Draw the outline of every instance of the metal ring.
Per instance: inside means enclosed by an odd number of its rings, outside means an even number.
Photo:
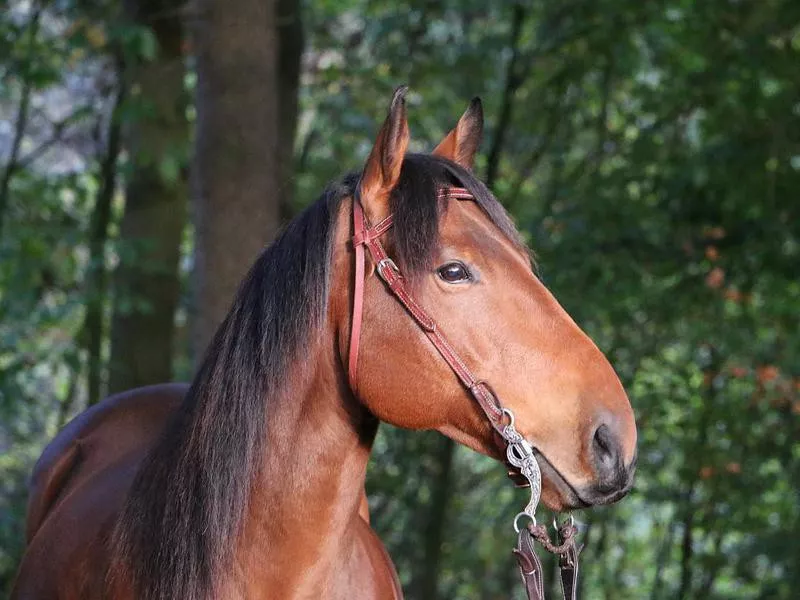
[[[575,522],[574,517],[571,512],[568,515],[568,519],[564,521],[560,526],[557,519],[557,518],[554,514],[553,518],[552,523],[554,529],[557,530],[564,525],[574,526]]]
[[[520,533],[519,521],[521,517],[526,517],[530,519],[533,526],[537,525],[536,517],[524,511],[522,511],[516,515],[513,522],[513,526],[516,533]]]
[[[507,416],[509,419],[509,423],[507,426],[513,428],[515,423],[515,418],[512,412],[508,409],[504,407],[501,410],[501,416]]]

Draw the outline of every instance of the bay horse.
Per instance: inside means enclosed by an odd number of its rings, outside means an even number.
[[[500,459],[504,453],[488,411],[459,381],[474,370],[501,400],[541,466],[543,501],[556,511],[617,501],[630,489],[635,464],[636,428],[630,403],[610,363],[533,273],[530,255],[502,206],[471,171],[483,130],[483,111],[477,98],[430,156],[407,153],[409,138],[403,87],[397,91],[363,170],[329,187],[315,204],[299,215],[259,257],[244,280],[191,385],[159,385],[112,396],[73,419],[46,448],[33,473],[27,519],[27,545],[12,595],[15,600],[64,599],[396,599],[403,597],[392,561],[369,524],[364,489],[367,463],[380,420],[414,430],[434,429],[481,453]]]

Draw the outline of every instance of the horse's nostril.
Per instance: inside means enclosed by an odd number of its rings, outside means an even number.
[[[619,460],[620,446],[608,425],[603,424],[596,429],[593,439],[593,448],[598,470],[602,476],[607,474],[609,470],[616,468]]]
[[[623,439],[612,415],[603,415],[603,422],[590,432],[591,438],[590,442],[589,459],[594,471],[595,479],[582,498],[595,498],[594,502],[605,503],[613,501],[625,494],[631,485],[634,466],[632,460],[630,465],[626,466],[624,454]]]

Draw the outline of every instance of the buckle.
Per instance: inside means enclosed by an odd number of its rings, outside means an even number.
[[[379,261],[376,268],[378,272],[382,279],[388,279],[384,271],[387,267],[391,268],[395,275],[399,277],[400,273],[399,269],[392,259],[387,257]]]

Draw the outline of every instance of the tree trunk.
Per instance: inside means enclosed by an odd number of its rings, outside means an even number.
[[[199,360],[214,332],[226,314],[239,283],[265,244],[273,238],[280,220],[280,198],[276,155],[279,143],[277,77],[277,28],[275,0],[197,0],[198,17],[193,26],[198,80],[196,96],[197,130],[193,175],[195,204],[194,219],[196,225],[194,359]]]
[[[693,571],[692,567],[693,549],[693,532],[694,522],[692,508],[687,506],[687,511],[683,523],[683,531],[681,545],[681,552],[680,585],[677,597],[681,599],[689,598],[692,585],[692,577]]]
[[[280,195],[280,214],[283,221],[291,219],[294,214],[294,146],[298,115],[298,96],[302,54],[304,46],[304,38],[299,0],[277,0],[278,56],[278,78],[279,136],[277,151],[278,175],[278,187]]]
[[[709,563],[704,566],[702,581],[696,597],[701,598],[706,598],[713,597],[712,593],[714,585],[722,569],[726,566],[727,562],[720,554],[720,549],[725,533],[724,527],[721,527],[714,532],[711,544],[711,550],[708,555]]]
[[[703,369],[704,377],[707,382],[703,395],[704,399],[703,408],[697,423],[697,445],[691,460],[684,467],[684,481],[691,482],[684,495],[683,507],[683,529],[681,543],[680,578],[680,586],[676,597],[681,600],[695,597],[693,593],[693,583],[695,575],[694,563],[695,557],[695,544],[699,546],[694,529],[697,508],[696,495],[699,484],[695,475],[701,468],[705,460],[709,435],[709,431],[712,426],[712,412],[716,401],[717,391],[713,384],[713,380],[720,372],[720,359],[719,354],[715,347],[709,345],[710,358],[709,363]]]
[[[663,574],[666,567],[670,559],[670,554],[673,546],[674,530],[674,521],[670,520],[663,525],[665,531],[656,558],[656,566],[650,596],[650,600],[658,600],[663,594],[664,589]]]
[[[127,141],[130,157],[130,172],[126,188],[126,205],[120,232],[120,266],[117,273],[115,307],[112,328],[112,345],[108,389],[113,392],[170,380],[172,376],[174,315],[179,295],[178,265],[183,228],[186,222],[186,200],[185,165],[189,132],[185,111],[184,68],[182,53],[182,27],[178,12],[180,4],[174,0],[143,2],[128,0],[125,7],[135,23],[151,27],[158,44],[158,56],[152,61],[133,60],[129,73],[129,87],[132,104],[141,116],[128,124]]]
[[[433,600],[439,597],[438,586],[442,554],[442,545],[446,523],[446,519],[451,497],[453,493],[452,470],[455,448],[454,444],[450,439],[443,436],[437,436],[433,460],[433,470],[429,475],[431,482],[431,502],[426,508],[427,517],[425,521],[424,536],[424,556],[419,577],[413,586],[414,590],[412,597]]]
[[[120,109],[125,100],[126,92],[125,75],[122,60],[118,60],[117,73],[117,89],[108,129],[105,154],[100,165],[100,187],[97,193],[91,222],[89,248],[89,263],[86,288],[86,313],[84,321],[84,334],[86,338],[87,364],[87,404],[91,406],[100,400],[103,375],[102,346],[104,335],[104,311],[106,303],[107,289],[106,246],[114,196],[117,188],[117,162],[121,147]]]

